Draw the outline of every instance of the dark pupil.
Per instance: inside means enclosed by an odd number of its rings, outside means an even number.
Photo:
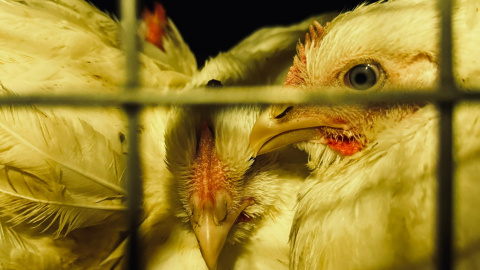
[[[355,77],[355,82],[358,84],[363,84],[367,82],[367,76],[365,74],[361,73],[362,74],[356,74]]]
[[[373,86],[374,86],[377,81],[376,75],[373,69],[373,68],[368,65],[360,65],[353,67],[349,72],[348,78],[349,82],[354,89],[360,90],[364,90],[368,89]]]

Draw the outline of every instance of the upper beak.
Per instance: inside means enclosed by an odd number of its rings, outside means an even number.
[[[216,194],[214,199],[202,203],[198,196],[192,195],[190,200],[193,210],[193,215],[190,220],[199,244],[201,252],[207,266],[211,270],[216,270],[218,258],[222,250],[229,232],[231,228],[236,221],[241,212],[248,206],[252,204],[253,200],[244,200],[240,206],[241,207],[232,207],[232,199],[230,194],[224,190],[220,190]]]
[[[348,130],[349,126],[342,122],[337,121],[333,118],[321,113],[319,107],[309,106],[301,106],[275,105],[268,108],[257,120],[252,129],[250,136],[250,147],[254,152],[253,157],[269,152],[289,144],[302,141],[316,140],[322,142],[322,136],[318,131],[318,127],[326,126]]]

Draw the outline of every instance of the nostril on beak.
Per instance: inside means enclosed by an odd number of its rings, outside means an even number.
[[[290,106],[288,107],[279,114],[275,116],[275,119],[280,119],[286,116],[287,113],[292,109],[293,109],[293,106]]]

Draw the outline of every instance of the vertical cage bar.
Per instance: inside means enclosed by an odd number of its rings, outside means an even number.
[[[454,225],[453,220],[453,196],[454,192],[453,187],[453,135],[452,126],[453,102],[446,101],[438,104],[440,116],[439,127],[439,156],[437,166],[437,178],[438,182],[437,191],[437,208],[436,231],[436,257],[437,269],[442,270],[447,270],[452,269],[454,261],[453,254]],[[452,0],[438,0],[438,6],[441,14],[440,51],[439,92],[450,93],[456,91],[453,79],[452,32]]]
[[[436,247],[437,269],[442,270],[448,270],[453,269],[453,215],[453,170],[452,145],[452,118],[453,104],[444,103],[439,105],[440,112],[439,133],[439,158],[437,168],[438,176],[437,199],[437,218],[436,222],[437,232]]]
[[[129,232],[129,240],[126,248],[127,262],[127,269],[141,269],[139,246],[138,225],[140,220],[141,208],[141,204],[143,197],[139,149],[139,140],[137,130],[139,123],[139,116],[140,106],[132,104],[124,104],[124,109],[128,119],[128,134],[127,181],[128,201],[127,199],[128,209],[127,220]],[[121,34],[123,48],[126,54],[125,66],[126,76],[124,92],[137,91],[139,84],[139,67],[137,33],[137,2],[134,0],[120,0],[122,25],[123,32]]]
[[[128,91],[136,90],[138,86],[139,76],[139,63],[137,49],[138,49],[137,34],[137,20],[136,16],[137,12],[137,5],[136,0],[120,0],[121,10],[121,21],[122,29],[121,38],[123,49],[125,50],[126,56],[125,66],[126,76],[125,90]]]
[[[129,233],[129,238],[127,246],[127,269],[136,270],[141,268],[140,258],[138,228],[141,212],[141,204],[143,196],[141,177],[141,170],[139,162],[140,158],[139,151],[139,141],[137,129],[139,125],[139,108],[136,106],[126,105],[125,109],[128,119],[128,136],[129,140],[128,144],[127,171],[128,211],[127,218]]]

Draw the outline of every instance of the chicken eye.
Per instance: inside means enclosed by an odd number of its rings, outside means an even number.
[[[358,90],[365,90],[370,88],[376,84],[378,80],[379,76],[379,70],[377,66],[370,64],[363,64],[352,67],[345,75],[344,80],[345,85],[351,88]]]

